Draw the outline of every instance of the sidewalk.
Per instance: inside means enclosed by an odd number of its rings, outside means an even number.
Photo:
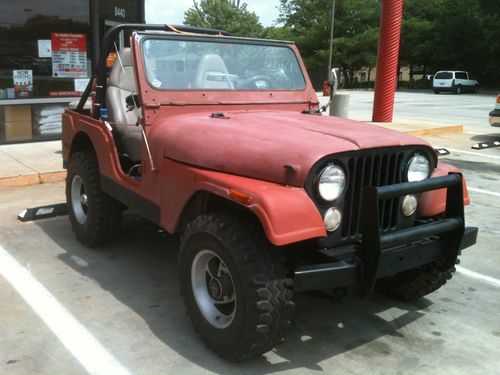
[[[65,172],[62,166],[61,147],[61,141],[52,141],[48,142],[44,142],[26,143],[0,146],[0,187],[10,186],[10,187],[31,185],[63,181],[65,177]]]
[[[0,187],[15,187],[57,182],[64,181],[67,172],[62,168],[61,145],[61,141],[52,141],[50,142],[40,142],[9,145],[4,145],[0,146]],[[449,134],[461,133],[464,128],[460,125],[446,125],[433,123],[414,121],[404,121],[391,124],[386,124],[376,123],[375,125],[418,136],[426,135]]]

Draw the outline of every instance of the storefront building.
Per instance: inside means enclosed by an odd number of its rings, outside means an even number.
[[[78,99],[88,82],[98,55],[99,43],[106,30],[119,23],[144,23],[144,0],[0,0],[1,11],[0,16],[0,144],[55,139],[61,138],[61,114],[68,103]],[[120,47],[127,43],[127,39],[122,35],[116,44]]]

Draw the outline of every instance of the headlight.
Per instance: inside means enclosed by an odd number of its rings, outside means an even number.
[[[332,164],[326,167],[320,174],[319,179],[317,185],[318,192],[322,199],[328,201],[332,201],[338,198],[342,193],[345,187],[345,174],[342,168]]]
[[[417,154],[409,161],[407,168],[407,181],[412,182],[421,181],[429,177],[430,171],[430,164],[428,159],[424,156]]]

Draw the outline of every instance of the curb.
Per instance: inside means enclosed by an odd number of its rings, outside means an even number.
[[[451,126],[441,127],[429,129],[420,129],[407,131],[406,133],[411,135],[418,136],[434,135],[451,134],[459,134],[463,133],[464,130],[462,125],[453,125]]]
[[[443,135],[444,134],[461,134],[464,130],[463,125],[446,125],[427,128],[420,128],[414,125],[402,123],[380,123],[368,122],[371,124],[385,128],[401,132],[407,134],[415,136]],[[402,130],[403,127],[410,129],[408,130]]]
[[[19,187],[50,183],[63,182],[66,177],[66,171],[59,171],[57,172],[51,172],[19,176],[0,178],[0,188],[5,187]]]

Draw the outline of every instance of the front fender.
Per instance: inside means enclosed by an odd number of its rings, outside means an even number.
[[[285,186],[274,183],[213,171],[205,170],[190,166],[167,159],[165,159],[161,168],[163,178],[161,200],[161,224],[168,232],[174,232],[178,227],[181,215],[184,209],[193,195],[200,191],[207,191],[244,206],[254,213],[261,223],[268,240],[275,245],[280,246],[318,237],[326,237],[325,226],[318,210],[303,188]],[[231,198],[230,193],[231,189],[245,194],[251,197],[251,203],[245,204]]]
[[[432,191],[422,193],[419,202],[419,207],[417,212],[417,216],[422,217],[433,217],[446,211],[446,188]],[[438,163],[437,167],[430,178],[445,176],[452,172],[458,173],[462,172],[458,168],[448,164],[442,163]],[[466,182],[464,177],[463,182],[463,195],[464,205],[470,205],[470,200]]]

